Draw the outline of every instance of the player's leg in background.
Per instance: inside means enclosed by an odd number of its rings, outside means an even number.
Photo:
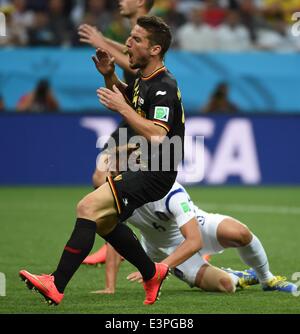
[[[252,281],[252,277],[256,278],[262,285],[263,290],[268,291],[272,291],[276,290],[291,293],[297,291],[297,285],[287,281],[285,277],[279,276],[275,276],[270,272],[268,259],[265,251],[259,239],[244,225],[232,218],[228,217],[219,224],[217,231],[217,238],[220,244],[225,248],[232,247],[236,247],[242,261],[246,264],[254,269],[254,276],[252,269],[235,273],[242,279]],[[231,275],[235,272],[229,269],[228,271]]]
[[[274,276],[270,271],[268,258],[263,246],[260,241],[248,228],[248,227],[242,224],[238,221],[230,217],[228,217],[219,224],[217,231],[217,238],[220,244],[225,248],[232,247],[236,247],[242,261],[249,266],[253,268],[258,280],[262,285],[263,290],[268,291],[276,290],[291,293],[297,291],[297,285],[287,281],[285,276]],[[249,278],[249,270],[244,277],[243,276],[244,272],[239,272],[239,276],[246,280]],[[250,271],[250,280],[253,275]],[[230,275],[233,272],[232,269]]]
[[[108,154],[107,153],[103,151],[100,155],[99,159],[97,161],[97,165],[93,174],[92,179],[94,189],[96,189],[101,186],[106,182],[107,176],[109,176],[108,158]]]
[[[191,287],[197,287],[205,291],[216,292],[223,292],[230,293],[235,292],[235,289],[238,283],[238,277],[233,276],[222,270],[209,264],[201,255],[199,252],[197,252],[187,260],[172,270],[174,275],[179,279],[185,282]]]
[[[233,280],[229,274],[222,270],[209,264],[203,264],[197,273],[195,281],[194,286],[208,292],[217,292],[234,293],[236,289],[237,280]]]
[[[96,167],[92,176],[92,181],[94,189],[96,189],[103,185],[106,181],[108,176],[110,175],[109,170],[108,160],[108,155],[105,150],[100,154],[99,159],[97,159],[97,163]],[[103,263],[105,263],[106,259],[106,251],[107,245],[106,243],[98,249],[95,253],[89,255],[84,259],[83,264],[96,265]]]
[[[247,265],[253,268],[257,274],[259,281],[263,282],[267,281],[273,277],[273,276],[269,269],[269,264],[267,256],[265,251],[259,239],[249,230],[247,226],[241,223],[235,219],[230,217],[226,217],[218,226],[217,231],[217,238],[222,247],[227,248],[237,248],[238,253],[242,261]]]

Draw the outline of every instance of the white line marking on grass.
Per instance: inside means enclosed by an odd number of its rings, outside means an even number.
[[[277,206],[269,206],[254,204],[249,204],[243,205],[245,204],[229,203],[199,203],[198,201],[197,205],[201,208],[202,207],[208,210],[218,210],[220,211],[225,210],[238,212],[255,213],[277,214],[288,215],[300,215],[300,207]]]

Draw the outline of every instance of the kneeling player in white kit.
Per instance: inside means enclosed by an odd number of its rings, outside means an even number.
[[[285,278],[280,276],[275,276],[270,272],[267,256],[259,239],[243,224],[231,217],[223,215],[208,213],[198,208],[192,201],[183,186],[176,182],[169,193],[159,201],[148,203],[137,209],[127,222],[140,230],[142,244],[147,253],[153,261],[166,263],[172,270],[174,275],[188,284],[192,287],[197,287],[207,291],[234,292],[236,288],[261,283],[263,290],[267,291],[274,290],[288,292],[293,292],[297,290],[297,285],[287,282]],[[227,248],[236,248],[241,259],[250,269],[243,271],[236,271],[229,269],[220,269],[210,264],[203,258],[203,254],[214,254],[222,252]],[[114,293],[117,273],[121,258],[110,245],[108,245],[106,259],[106,288],[94,293]],[[203,248],[195,254],[194,245],[195,223],[201,231]],[[132,281],[141,281],[141,275],[137,272],[130,274],[127,278]],[[181,262],[189,255],[188,260]]]

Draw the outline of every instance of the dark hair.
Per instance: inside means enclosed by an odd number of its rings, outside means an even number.
[[[169,48],[172,40],[171,32],[169,26],[160,18],[156,16],[143,16],[138,18],[137,23],[140,26],[146,30],[149,34],[148,38],[152,46],[153,45],[160,45],[162,50],[161,51],[161,58],[162,58]]]
[[[41,79],[37,84],[35,91],[37,101],[43,101],[45,100],[47,95],[49,91],[50,85],[48,80],[46,79]]]
[[[216,87],[212,95],[214,96],[212,97],[219,98],[224,98],[222,97],[226,96],[227,92],[226,92],[228,88],[228,86],[226,82],[220,82]]]
[[[145,0],[145,7],[149,12],[151,10],[154,4],[155,0]]]

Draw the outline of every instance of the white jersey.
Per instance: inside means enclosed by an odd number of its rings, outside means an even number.
[[[176,181],[168,194],[162,199],[157,201],[148,203],[135,210],[132,216],[126,221],[128,222],[140,230],[143,238],[146,242],[158,248],[167,248],[177,246],[184,240],[184,238],[180,231],[181,227],[195,217],[198,221],[200,229],[205,223],[206,219],[209,215],[208,213],[198,208],[192,201],[183,186]]]
[[[153,261],[159,262],[175,251],[178,246],[185,240],[181,233],[180,228],[192,219],[197,218],[199,229],[201,232],[203,243],[203,248],[177,267],[172,270],[175,276],[189,284],[191,287],[194,286],[197,273],[203,265],[207,263],[203,256],[205,254],[215,254],[223,251],[224,249],[219,243],[217,239],[217,233],[218,225],[227,217],[219,214],[208,213],[200,209],[193,203],[185,189],[179,183],[175,182],[172,188],[164,198],[155,202],[148,203],[135,210],[133,214],[127,221],[141,231],[141,242],[146,252]]]

